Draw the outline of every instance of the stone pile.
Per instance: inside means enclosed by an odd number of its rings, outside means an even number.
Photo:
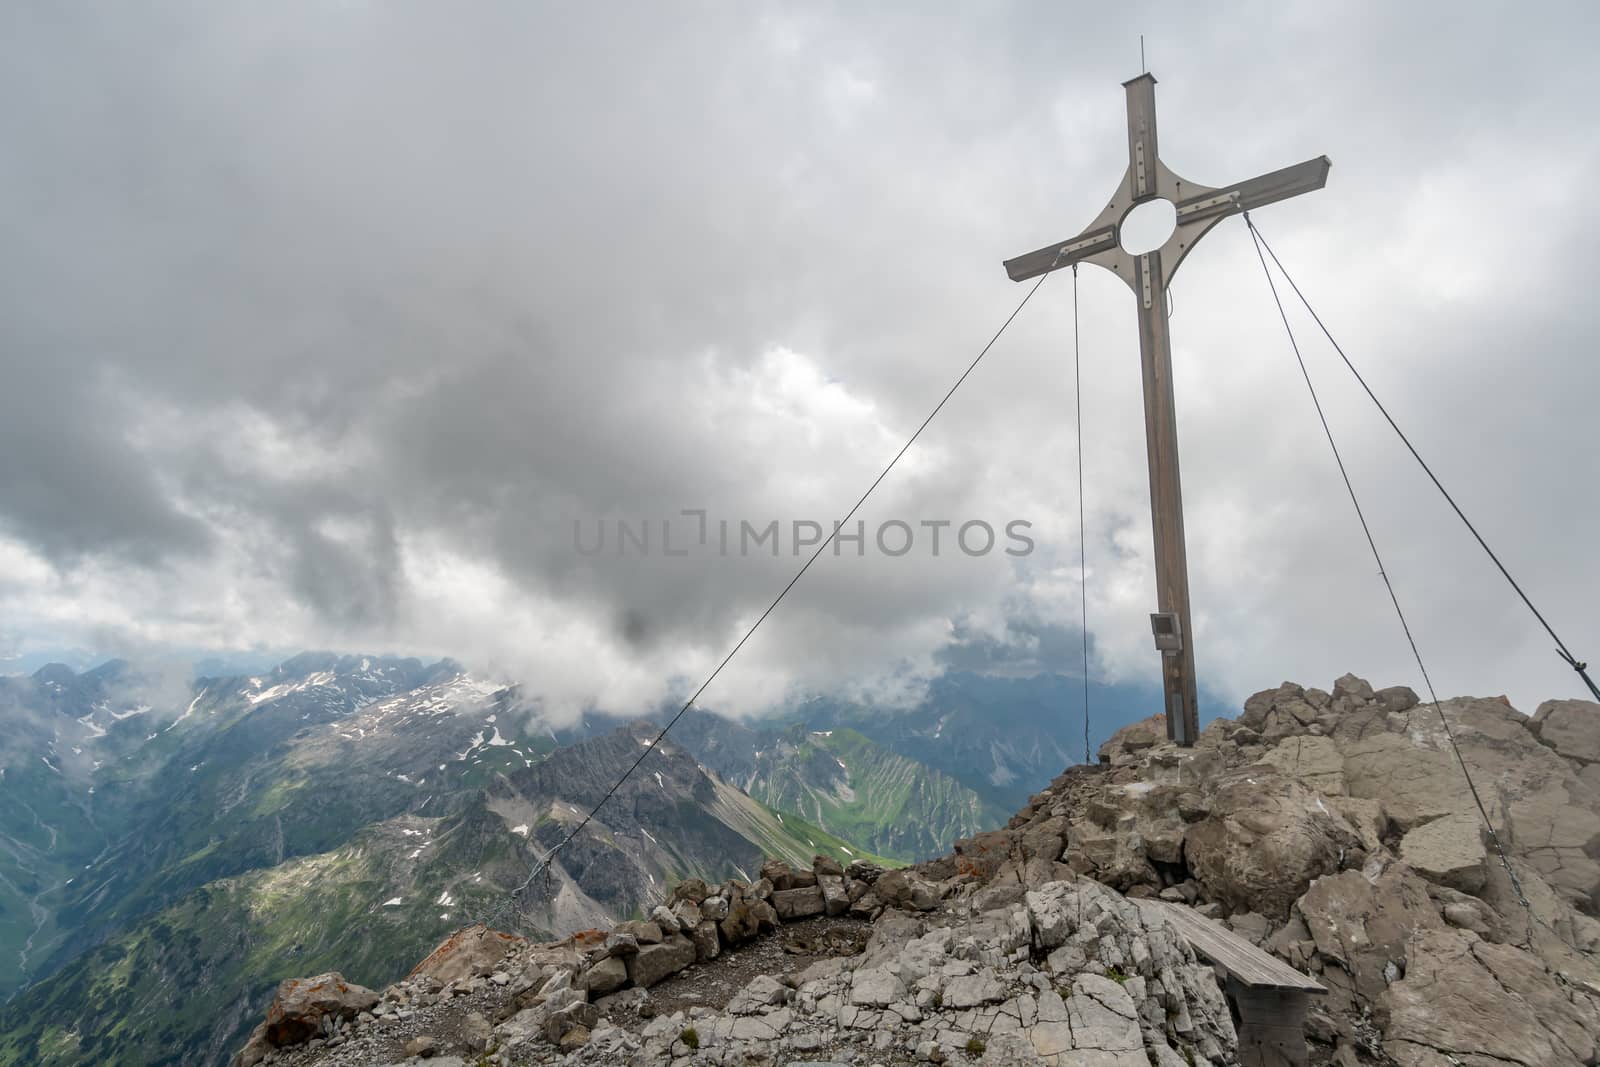
[[[584,1045],[601,1016],[593,1001],[631,989],[645,990],[695,964],[716,959],[725,949],[740,946],[787,923],[822,915],[872,921],[889,905],[928,911],[939,905],[939,891],[913,872],[886,870],[861,860],[845,866],[819,855],[810,870],[796,870],[779,860],[767,860],[754,884],[735,879],[715,886],[693,878],[676,885],[666,903],[655,907],[647,919],[619,922],[610,931],[588,930],[554,943],[533,944],[520,937],[475,925],[451,935],[402,982],[380,994],[346,982],[337,973],[283,982],[264,1021],[234,1060],[234,1067],[277,1062],[283,1052],[305,1044],[309,1051],[331,1050],[395,1027],[412,1026],[424,1009],[499,989],[505,996],[490,999],[503,1021],[467,1047],[515,1046],[537,1037],[566,1050]]]
[[[833,1062],[874,1062],[887,1054],[904,1061],[1140,1067],[1230,1063],[1237,1040],[1216,980],[1171,927],[1104,886],[1075,876],[1033,888],[991,887],[960,873],[935,883],[919,871],[882,871],[861,863],[847,869],[821,857],[808,872],[769,860],[756,884],[685,881],[651,917],[541,945],[477,926],[454,934],[401,982],[379,994],[353,987],[344,1000],[312,1001],[298,993],[307,983],[284,983],[293,995],[275,1002],[269,1019],[291,1008],[307,1023],[296,1044],[260,1027],[235,1067],[269,1064],[372,1065],[397,1061],[376,1051],[401,1045],[404,1055],[449,1067],[464,1053],[492,1065],[539,1063],[732,1064],[788,1062],[825,1055]],[[877,920],[861,956],[827,958],[784,980],[764,974],[745,985],[724,1008],[699,1007],[653,1019],[635,1031],[616,1026],[607,1015],[646,998],[645,990],[681,969],[786,922],[834,913],[847,922],[853,906],[859,922]]]
[[[891,903],[935,907],[939,899],[924,881],[899,871],[889,872],[860,860],[845,868],[829,857],[816,856],[811,870],[796,870],[779,860],[767,860],[754,884],[735,879],[713,887],[696,878],[675,885],[666,904],[656,906],[648,919],[617,923],[598,950],[589,954],[575,984],[599,997],[629,987],[647,989],[692,964],[716,959],[725,948],[741,945],[786,923],[821,915],[871,920],[884,911],[884,893]]]
[[[656,1018],[629,1047],[636,1064],[785,1062],[833,1058],[843,1048],[851,1060],[940,1063],[949,1062],[1086,1067],[1176,1067],[1232,1062],[1237,1037],[1211,967],[1201,964],[1169,925],[1091,880],[1046,883],[1007,904],[980,911],[969,902],[920,916],[896,911],[881,919],[863,956],[818,961],[787,984],[768,977],[756,979],[721,1011],[707,1008]]]

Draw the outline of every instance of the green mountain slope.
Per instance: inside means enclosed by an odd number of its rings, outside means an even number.
[[[483,903],[488,891],[456,883],[449,858],[469,829],[458,822],[434,840],[439,821],[404,818],[365,829],[350,843],[331,852],[297,858],[272,868],[207,884],[78,959],[41,984],[25,991],[0,1014],[0,1064],[222,1064],[258,1019],[272,989],[280,978],[338,968],[357,982],[381,984],[402,975],[427,947],[461,924],[462,908]],[[412,859],[418,840],[430,843],[442,858],[432,862]],[[450,893],[454,906],[437,906]]]
[[[93,797],[40,759],[6,768],[0,787],[0,959],[12,965],[0,965],[0,1000],[12,993],[23,981],[30,968],[51,955],[71,933],[57,924],[57,908],[77,876],[107,847],[108,834],[95,817],[91,803]]]
[[[0,1012],[0,1065],[141,1067],[154,1064],[217,1067],[243,1042],[281,979],[337,968],[353,981],[376,987],[394,981],[449,932],[490,915],[526,877],[538,856],[564,837],[610,784],[610,770],[636,755],[653,728],[643,724],[557,750],[547,758],[499,773],[456,813],[436,819],[410,813],[368,825],[339,847],[207,883],[139,920],[21,993]],[[552,936],[646,912],[674,880],[691,875],[713,880],[753,875],[766,854],[806,863],[819,851],[847,862],[866,853],[800,819],[783,816],[704,771],[686,751],[669,742],[660,746],[521,899],[514,914],[499,913],[499,923],[530,935]]]
[[[848,727],[818,732],[798,723],[784,728],[757,729],[708,713],[692,712],[682,720],[673,735],[707,767],[787,818],[802,818],[818,828],[884,856],[907,862],[944,853],[954,840],[1004,823],[1007,813],[952,776],[901,755]]]
[[[779,858],[798,868],[808,867],[817,854],[827,855],[846,865],[858,859],[891,868],[902,866],[902,861],[865,851],[793,814],[786,814],[715,778],[718,792],[718,804],[712,808],[721,820],[738,829],[741,834],[757,844],[765,857]],[[754,878],[755,873],[740,871],[741,877]]]
[[[50,956],[35,952],[19,979],[42,979],[86,950],[205,884],[335,849],[367,825],[411,813],[440,818],[460,811],[497,772],[527,765],[553,746],[547,739],[502,736],[495,721],[505,695],[440,666],[350,658],[325,671],[317,659],[258,679],[201,680],[185,713],[152,724],[136,719],[137,742],[82,777],[91,812],[109,842],[86,864],[79,862],[71,880],[40,899],[49,912]],[[101,744],[117,740],[115,726]],[[0,801],[12,795],[0,782]]]
[[[0,713],[19,727],[0,739],[0,978],[0,1065],[221,1066],[258,1019],[278,980],[333,968],[374,987],[393,980],[450,931],[489,914],[603,797],[605,805],[499,922],[531,934],[556,935],[647,912],[673,880],[754,876],[767,855],[805,866],[815,854],[889,864],[943,851],[951,840],[1000,821],[971,790],[852,731],[754,730],[696,712],[614,793],[615,771],[631,764],[658,730],[644,722],[552,735],[513,689],[480,683],[450,663],[315,654],[298,657],[256,678],[205,678],[156,707],[129,666],[115,663],[79,675],[58,665],[25,679],[0,678]]]
[[[884,854],[908,861],[946,852],[953,840],[1002,824],[1006,816],[951,777],[898,755],[849,728],[818,732],[791,728],[773,748],[764,752],[757,772],[749,786],[751,794],[776,809],[806,818],[822,829]]]

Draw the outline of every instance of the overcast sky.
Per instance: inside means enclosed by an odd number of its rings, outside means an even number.
[[[520,680],[559,707],[642,707],[709,670],[793,571],[792,522],[829,522],[848,508],[1023,295],[1000,261],[1078,232],[1101,208],[1127,165],[1123,81],[1139,72],[1139,33],[1157,77],[1162,158],[1183,177],[1215,186],[1326,153],[1335,162],[1326,190],[1258,211],[1257,222],[1371,382],[1575,651],[1600,659],[1594,283],[1600,222],[1589,176],[1598,164],[1593,6],[1458,4],[714,4],[346,3],[5,4],[0,24],[0,643],[9,648],[315,647],[444,655]],[[1078,602],[1070,273],[1054,275],[865,509],[867,554],[825,555],[707,698],[746,711],[804,689],[903,695],[949,663],[1070,672]],[[1232,701],[1287,678],[1325,686],[1344,670],[1421,687],[1310,406],[1242,222],[1215,229],[1176,276],[1172,329],[1201,683]],[[1580,692],[1575,678],[1307,325],[1301,341],[1440,694],[1509,694],[1519,707]],[[1121,281],[1090,267],[1080,276],[1090,613],[1097,678],[1155,679],[1146,615],[1155,603],[1134,302]],[[713,534],[685,558],[661,555],[660,521],[684,540],[695,507],[736,523],[780,521],[780,556],[720,557]],[[655,526],[650,556],[577,553],[572,532],[622,520]],[[923,520],[988,521],[1000,536],[991,553],[929,552]],[[890,559],[869,542],[893,518],[919,534],[911,553]],[[1005,523],[1030,521],[1031,555],[1006,556]]]

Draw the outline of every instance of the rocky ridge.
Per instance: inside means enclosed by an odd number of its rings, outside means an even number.
[[[284,983],[267,1018],[235,1064],[383,1064],[439,1051],[432,1063],[530,1063],[735,1064],[845,1059],[1140,1067],[1231,1063],[1237,1037],[1215,977],[1165,921],[1088,878],[1049,882],[1032,891],[986,890],[967,879],[949,898],[922,876],[819,861],[810,872],[770,861],[756,885],[683,883],[650,918],[539,945],[477,927],[461,932],[384,995],[350,986],[335,974]],[[821,955],[796,971],[752,976],[720,1004],[651,1011],[669,978],[787,924],[831,912],[839,922],[871,930],[854,955]]]
[[[1514,883],[1490,846],[1436,712],[1402,687],[1379,690],[1348,674],[1326,692],[1290,684],[1252,696],[1239,719],[1214,721],[1191,750],[1169,745],[1159,716],[1123,730],[1101,749],[1099,767],[1071,767],[1002,828],[958,842],[954,854],[901,872],[818,860],[808,872],[769,862],[755,882],[682,883],[649,918],[540,945],[477,928],[457,934],[403,982],[357,1005],[310,1012],[317,1038],[296,1047],[273,1044],[265,1022],[236,1064],[387,1064],[434,1053],[432,1062],[620,1064],[987,1062],[1142,1066],[1237,1062],[1238,1036],[1216,977],[1164,920],[1129,898],[1156,897],[1190,906],[1319,980],[1330,990],[1311,1013],[1307,1036],[1313,1064],[1487,1067],[1594,1065],[1600,1024],[1600,793],[1593,782],[1600,745],[1600,704],[1551,701],[1526,718],[1501,699],[1456,699],[1442,705],[1515,873]],[[814,923],[859,929],[860,937],[763,957],[763,974],[737,972],[760,948]],[[693,986],[735,991],[697,999]],[[279,1003],[292,1005],[297,987],[280,990]],[[735,983],[705,980],[734,968]]]
[[[1501,698],[1448,700],[1437,710],[1403,687],[1378,690],[1348,674],[1326,692],[1289,683],[1251,697],[1238,719],[1214,721],[1190,751],[1168,745],[1159,717],[1125,729],[1102,748],[1100,769],[1073,769],[1002,831],[957,846],[965,864],[992,876],[1025,882],[1043,874],[1023,845],[1034,835],[1062,836],[1069,866],[1126,892],[1188,903],[1326,984],[1330,991],[1311,1016],[1313,1048],[1330,1063],[1398,1063],[1404,1067],[1593,1065],[1600,1018],[1600,791],[1593,786],[1593,755],[1600,744],[1600,705],[1576,701],[1546,702],[1530,719]],[[1517,879],[1514,885],[1484,829],[1438,711],[1449,723]]]

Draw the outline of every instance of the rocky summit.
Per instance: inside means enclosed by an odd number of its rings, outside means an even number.
[[[476,926],[456,932],[402,981],[380,992],[353,986],[336,973],[286,982],[234,1065],[543,1064],[1038,1064],[1116,1067],[1244,1064],[1430,1067],[1593,1067],[1600,1019],[1600,704],[1552,701],[1526,717],[1500,698],[1422,704],[1408,688],[1377,689],[1348,674],[1326,691],[1287,684],[1251,697],[1238,718],[1213,721],[1189,750],[1170,745],[1159,716],[1123,729],[1101,748],[1099,766],[1071,767],[1001,828],[958,841],[952,854],[899,871],[817,858],[808,870],[769,860],[755,881],[680,882],[647,915],[546,943]],[[1490,835],[1467,783],[1464,761],[1495,833]]]

